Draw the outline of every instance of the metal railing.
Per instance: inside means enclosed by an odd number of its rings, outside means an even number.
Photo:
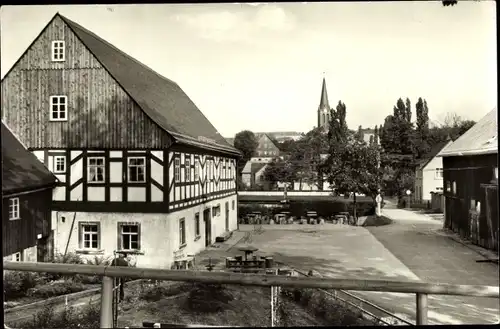
[[[4,270],[57,273],[66,274],[97,275],[103,277],[101,295],[101,311],[100,322],[101,328],[113,328],[113,277],[125,277],[133,279],[145,279],[227,284],[248,285],[269,287],[276,286],[295,288],[303,288],[336,289],[358,291],[368,291],[402,293],[411,293],[416,294],[416,325],[428,325],[428,294],[467,296],[495,298],[500,298],[500,287],[490,286],[435,284],[431,283],[370,280],[361,280],[307,277],[300,277],[237,273],[181,270],[171,270],[112,266],[19,262],[4,262]]]

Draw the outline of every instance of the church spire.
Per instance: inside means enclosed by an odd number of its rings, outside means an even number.
[[[319,107],[319,109],[325,109],[329,110],[330,109],[327,92],[326,83],[325,77],[323,77],[322,87],[320,104]]]

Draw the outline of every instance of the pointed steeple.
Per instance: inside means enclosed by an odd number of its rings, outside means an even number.
[[[326,81],[324,77],[323,78],[322,87],[320,104],[319,107],[319,109],[330,109],[328,98],[326,85]]]

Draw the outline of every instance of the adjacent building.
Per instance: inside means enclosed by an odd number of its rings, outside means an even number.
[[[169,268],[176,258],[195,253],[214,242],[216,236],[237,228],[236,160],[241,154],[223,138],[177,83],[162,76],[85,28],[57,13],[2,80],[2,118],[29,149],[60,180],[53,194],[51,229],[54,233],[55,251],[61,253],[72,251],[86,255],[112,256],[114,251],[123,251],[134,256],[137,266]]]
[[[471,240],[475,243],[484,247],[494,249],[498,249],[498,224],[499,220],[498,211],[498,145],[497,108],[491,111],[460,137],[441,151],[439,155],[443,160],[443,185],[445,200],[445,227],[459,233],[462,236]]]
[[[4,261],[47,261],[51,259],[53,248],[53,239],[51,227],[51,211],[52,191],[57,181],[56,177],[30,152],[25,147],[2,121],[1,134],[2,140],[2,252]]]
[[[437,144],[420,160],[415,170],[414,197],[414,202],[421,203],[426,203],[431,201],[431,192],[443,192],[443,158],[437,155],[444,149],[453,142],[449,139]]]
[[[269,189],[271,184],[266,180],[264,174],[267,167],[269,163],[263,162],[256,162],[248,161],[242,171],[242,181],[245,186],[249,188],[265,190]]]

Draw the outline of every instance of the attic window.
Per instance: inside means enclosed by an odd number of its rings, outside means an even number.
[[[67,97],[65,96],[50,96],[50,120],[53,121],[67,121]]]
[[[63,41],[52,41],[52,61],[56,62],[60,62],[65,60],[65,42]]]

